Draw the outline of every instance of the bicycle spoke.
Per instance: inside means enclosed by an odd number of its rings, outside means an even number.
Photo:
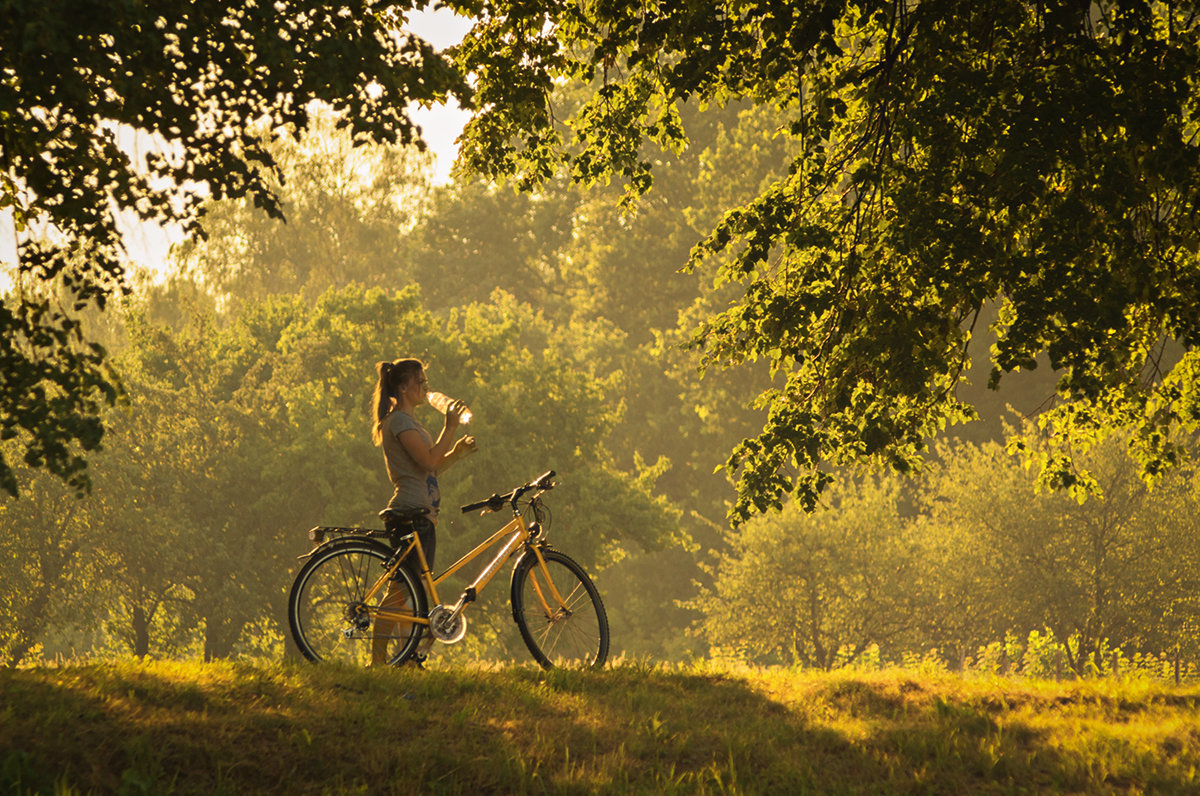
[[[342,584],[347,602],[354,602],[360,600],[364,592],[358,588],[364,568],[369,565],[369,559],[360,553],[355,556],[346,556],[337,559],[342,576]]]
[[[595,634],[588,634],[581,625],[572,623],[568,617],[561,620],[548,624],[545,635],[548,639],[553,634],[553,640],[548,644],[548,648],[560,649],[566,646],[574,650],[580,650],[586,652],[590,647],[594,649],[599,637]],[[573,638],[575,643],[570,643]]]

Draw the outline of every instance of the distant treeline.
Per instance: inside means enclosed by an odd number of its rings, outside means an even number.
[[[870,658],[899,662],[930,656],[953,668],[973,665],[1045,676],[1105,672],[1136,661],[1141,668],[1170,673],[1175,662],[1200,664],[1200,478],[1189,468],[1173,471],[1148,489],[1119,440],[1113,439],[1082,456],[1102,492],[1081,501],[1063,492],[1035,492],[1035,475],[997,443],[945,443],[926,472],[909,479],[866,477],[856,483],[847,478],[834,489],[828,508],[807,516],[793,508],[749,522],[717,567],[715,585],[693,603],[704,613],[703,635],[716,649],[761,663],[793,663],[830,668]],[[1034,447],[1038,439],[1031,430],[1024,441]]]

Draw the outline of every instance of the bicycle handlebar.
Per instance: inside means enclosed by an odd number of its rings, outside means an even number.
[[[500,510],[507,502],[515,509],[515,505],[522,495],[531,490],[548,490],[554,486],[552,480],[556,474],[552,469],[532,481],[519,487],[503,495],[493,494],[484,500],[461,506],[461,512],[466,513],[481,509],[486,509],[492,512]]]

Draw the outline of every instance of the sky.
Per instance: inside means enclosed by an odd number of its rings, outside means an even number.
[[[410,108],[414,121],[421,127],[423,137],[435,158],[434,181],[439,184],[446,183],[457,152],[456,140],[468,116],[452,100],[448,105],[430,109]],[[138,221],[133,213],[127,213],[120,221],[129,256],[137,265],[157,271],[164,270],[170,246],[182,239],[181,231],[162,228],[152,223]],[[459,42],[472,24],[470,19],[457,16],[445,9],[413,13],[409,21],[408,29],[427,40],[439,50]],[[11,211],[0,212],[0,262],[16,263],[15,228]]]
[[[467,119],[467,114],[451,100],[448,105],[430,109],[415,108],[413,112],[414,119],[422,128],[424,138],[436,157],[436,182],[445,183],[457,152],[455,141]],[[471,20],[444,10],[416,13],[409,19],[409,30],[430,42],[438,50],[458,43],[470,28]]]

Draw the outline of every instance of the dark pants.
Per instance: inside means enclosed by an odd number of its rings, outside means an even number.
[[[421,519],[414,522],[414,528],[416,529],[428,566],[432,572],[434,566],[437,539],[436,538],[436,527],[429,519]]]
[[[421,518],[398,526],[390,523],[385,526],[387,530],[400,536],[407,535],[410,531],[415,530],[420,541],[429,568],[433,572],[436,549],[436,527],[429,519]]]

